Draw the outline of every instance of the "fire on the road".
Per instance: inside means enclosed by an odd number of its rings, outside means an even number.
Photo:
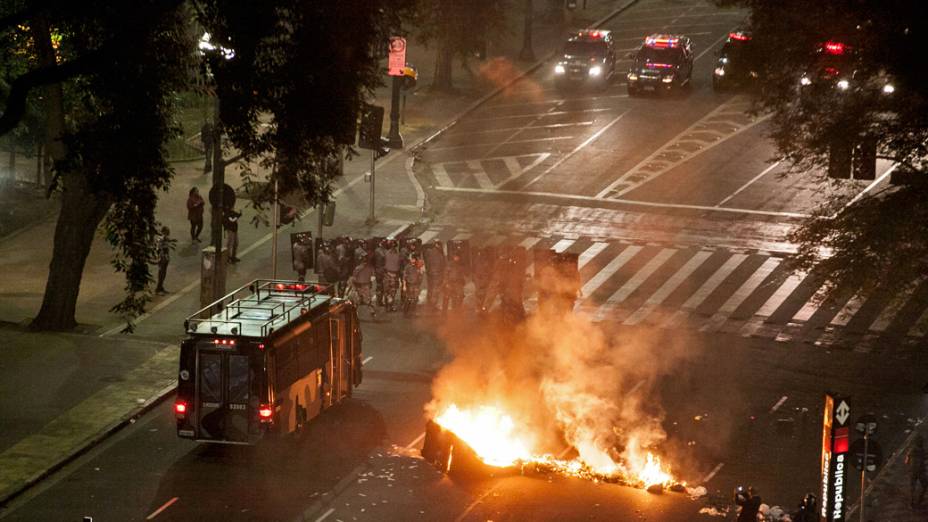
[[[485,464],[496,467],[507,467],[530,464],[561,474],[597,480],[609,480],[646,488],[656,485],[667,487],[675,482],[669,471],[662,464],[660,459],[648,451],[642,462],[634,463],[609,461],[596,464],[584,461],[581,457],[567,460],[547,454],[533,453],[531,443],[525,436],[520,435],[514,420],[497,406],[481,406],[473,409],[463,410],[453,403],[433,420],[468,445]]]

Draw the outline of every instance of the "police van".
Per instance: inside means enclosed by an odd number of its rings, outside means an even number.
[[[349,301],[332,296],[328,285],[284,280],[254,280],[188,317],[184,324],[187,336],[181,345],[177,395],[174,407],[178,436],[203,442],[252,445],[268,434],[285,434],[297,431],[328,408],[349,397],[362,378],[362,338],[355,306]]]

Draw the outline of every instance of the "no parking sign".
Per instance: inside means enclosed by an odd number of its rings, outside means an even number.
[[[403,76],[403,70],[406,64],[406,39],[398,36],[392,36],[389,41],[389,47],[388,74],[391,76]]]

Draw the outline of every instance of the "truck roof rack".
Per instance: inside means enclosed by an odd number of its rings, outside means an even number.
[[[187,334],[228,335],[261,338],[268,336],[275,330],[285,326],[304,313],[336,299],[332,294],[332,285],[326,283],[271,279],[256,279],[204,307],[186,318],[183,324]]]

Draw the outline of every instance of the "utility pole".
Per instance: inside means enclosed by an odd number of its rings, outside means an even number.
[[[212,172],[212,192],[218,196],[211,198],[211,242],[213,249],[213,254],[211,278],[211,302],[217,300],[225,294],[225,259],[222,252],[223,233],[222,222],[225,210],[224,177],[225,163],[222,157],[222,146],[220,114],[220,101],[217,95],[214,105],[213,123]]]
[[[391,103],[390,128],[388,134],[388,144],[390,148],[395,148],[400,149],[404,147],[404,142],[400,132],[400,93],[403,77],[401,76],[392,76],[392,82]]]
[[[524,17],[523,40],[523,44],[519,56],[520,59],[524,61],[535,61],[535,56],[533,50],[533,0],[524,0]]]
[[[274,195],[272,225],[272,258],[271,262],[272,266],[272,279],[277,279],[278,238],[279,216],[279,203],[278,182],[275,168],[274,177]]]

